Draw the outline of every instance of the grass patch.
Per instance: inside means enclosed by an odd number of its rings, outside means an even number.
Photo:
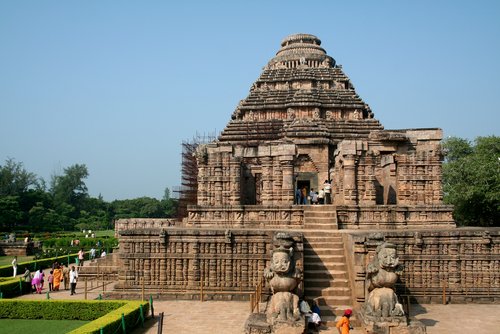
[[[11,266],[12,261],[14,258],[15,257],[11,255],[8,255],[4,256],[0,256],[0,267],[2,266],[9,265]],[[18,274],[21,274],[25,272],[24,271],[21,273],[19,267],[19,263],[24,262],[28,262],[33,260],[33,256],[17,256],[18,268]]]
[[[90,322],[91,321],[65,320],[37,320],[15,319],[0,319],[0,334],[8,334],[44,333],[59,334],[67,333]]]

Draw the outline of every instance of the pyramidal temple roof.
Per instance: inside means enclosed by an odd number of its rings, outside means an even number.
[[[327,141],[337,142],[347,137],[366,137],[371,130],[379,130],[383,128],[374,116],[369,107],[357,94],[349,79],[335,61],[321,46],[321,40],[314,35],[306,34],[295,34],[287,37],[281,42],[281,47],[273,58],[268,62],[260,76],[252,86],[249,95],[241,101],[232,115],[232,119],[219,137],[220,141],[255,143],[265,140],[290,139],[301,137],[302,142],[306,135],[317,142],[318,136]]]

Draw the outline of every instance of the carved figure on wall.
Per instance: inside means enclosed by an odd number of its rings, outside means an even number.
[[[295,265],[293,254],[293,242],[291,243],[281,243],[273,252],[270,266],[264,270],[264,276],[268,281],[273,295],[272,295],[267,312],[267,321],[272,325],[282,322],[293,322],[300,321],[301,317],[299,307],[299,298],[294,292],[302,278],[302,273]],[[287,238],[287,233],[278,233],[277,238],[283,237]]]
[[[399,264],[399,259],[396,252],[396,245],[385,242],[376,248],[376,254],[372,261],[367,267],[367,275],[369,295],[365,304],[365,311],[367,316],[388,318],[389,317],[404,316],[402,305],[397,302],[397,297],[394,291],[394,286],[398,279],[400,274],[403,270],[403,266]]]

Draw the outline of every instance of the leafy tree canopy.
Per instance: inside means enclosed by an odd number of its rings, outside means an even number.
[[[76,164],[64,169],[62,175],[56,175],[52,176],[50,188],[47,192],[44,180],[25,170],[22,163],[18,163],[12,159],[7,159],[4,165],[0,165],[0,232],[21,231],[43,232],[82,229],[89,229],[96,230],[113,228],[113,220],[120,218],[156,218],[175,217],[177,208],[177,200],[170,198],[170,191],[166,188],[164,197],[161,201],[154,198],[144,197],[128,200],[105,202],[100,194],[97,198],[90,197],[85,181],[89,174],[87,167],[83,164]]]
[[[443,186],[445,202],[455,206],[454,217],[458,224],[464,226],[500,226],[500,137],[494,136],[487,137],[477,137],[474,144],[464,139],[453,137],[446,139],[443,143],[443,147],[446,154],[445,162],[443,166]]]

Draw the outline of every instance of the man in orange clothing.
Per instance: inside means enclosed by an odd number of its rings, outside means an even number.
[[[344,314],[341,319],[337,322],[336,327],[338,330],[339,334],[349,334],[350,328],[350,323],[349,318],[350,318],[352,314],[352,310],[350,309],[346,309],[348,310],[345,310]]]

